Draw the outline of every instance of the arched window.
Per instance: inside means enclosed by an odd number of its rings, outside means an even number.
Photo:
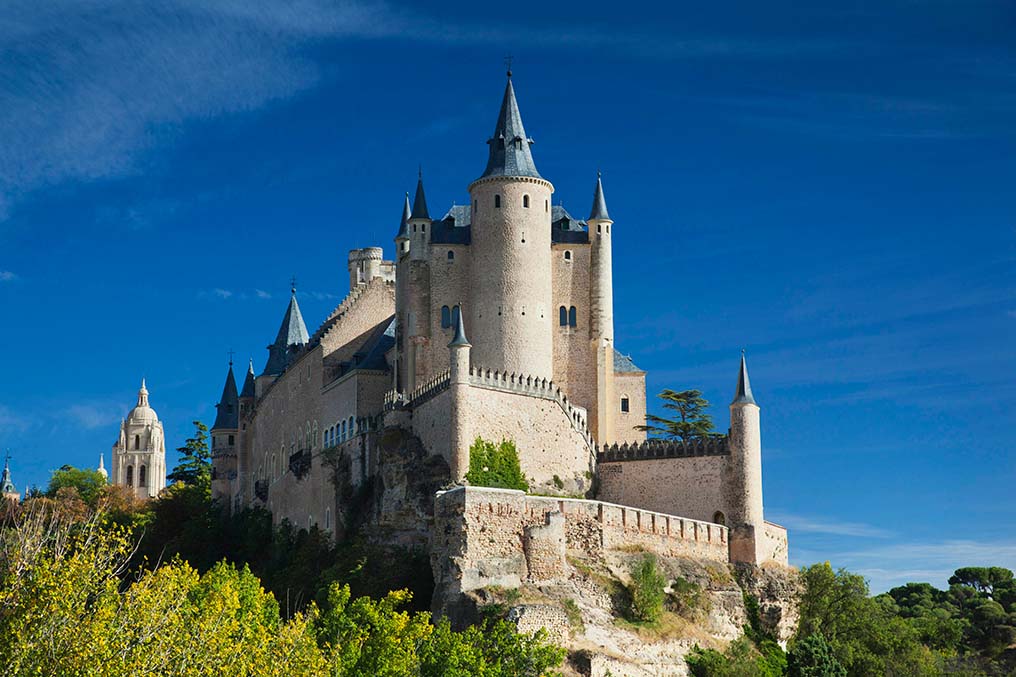
[[[597,232],[600,233],[602,232],[602,224],[598,224],[597,227]]]
[[[341,424],[340,431],[341,429],[340,436],[340,441],[345,441],[346,437],[346,424],[344,420]]]
[[[577,327],[577,311],[575,306],[571,306],[569,310],[568,319],[568,323],[570,327]]]
[[[494,207],[496,208],[500,208],[501,206],[501,196],[497,193],[494,197]]]
[[[424,233],[426,232],[426,226],[425,224],[421,224],[421,232]]]
[[[228,434],[228,445],[232,447],[235,443],[235,439],[234,435],[230,434],[229,436]]]
[[[126,485],[129,487],[133,487],[133,466],[128,464],[126,471]]]
[[[326,508],[325,511],[325,526],[324,524],[326,530],[330,530],[331,526],[331,522],[330,518],[331,516],[330,512],[330,508]]]
[[[458,305],[454,305],[451,311],[451,322],[450,326],[457,326],[459,321],[459,317],[460,309]]]
[[[628,396],[622,396],[620,403],[620,409],[622,413],[630,413],[630,401]]]
[[[529,208],[530,206],[530,200],[529,195],[523,195],[523,207],[525,208]]]
[[[135,440],[134,438],[135,446],[135,450],[139,450],[140,448],[140,435],[135,435]]]
[[[609,234],[610,232],[610,225],[606,225],[606,233]]]
[[[272,453],[271,459],[271,463],[269,473],[270,479],[274,479],[277,475],[276,455]]]
[[[349,420],[349,437],[352,438],[354,434],[354,417],[350,415]]]
[[[416,232],[417,230],[417,225],[415,224],[413,224],[413,232]]]
[[[454,260],[454,251],[450,250],[447,253],[447,260],[451,261]]]
[[[449,306],[446,305],[441,308],[441,328],[447,328],[451,326],[451,319],[450,310]]]
[[[138,475],[138,487],[147,487],[146,465],[140,465]]]
[[[561,306],[559,310],[559,322],[560,326],[568,326],[568,311],[565,306]]]
[[[572,253],[569,249],[564,252],[564,260],[569,261],[573,260],[572,259]]]
[[[713,522],[722,526],[725,526],[725,515],[720,511],[715,511],[713,518]]]

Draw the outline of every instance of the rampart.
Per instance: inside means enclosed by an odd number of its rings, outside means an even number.
[[[462,593],[494,585],[513,589],[527,582],[543,582],[566,576],[565,556],[569,551],[597,557],[610,550],[624,550],[637,547],[664,557],[683,556],[726,563],[728,559],[728,529],[720,525],[598,501],[534,496],[520,491],[465,486],[436,494],[431,560],[435,581],[435,611],[439,613]]]

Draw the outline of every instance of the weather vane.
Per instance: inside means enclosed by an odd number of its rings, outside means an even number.
[[[511,77],[512,73],[511,67],[512,67],[513,56],[510,53],[504,57],[504,61],[506,68],[508,77]]]
[[[291,277],[291,293],[295,294],[296,288],[296,284],[297,280],[295,276],[295,275]]]
[[[228,349],[229,362],[229,366],[232,367],[233,365],[233,357],[235,353],[232,349]]]

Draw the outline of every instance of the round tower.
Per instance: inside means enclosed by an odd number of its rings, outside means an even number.
[[[743,352],[735,397],[730,405],[730,420],[729,443],[730,459],[725,479],[726,501],[728,508],[727,522],[730,527],[730,555],[732,561],[746,561],[758,563],[760,556],[760,545],[763,538],[764,526],[762,491],[760,409],[754,400],[748,376],[745,358]]]
[[[403,383],[406,391],[411,392],[428,373],[428,354],[430,323],[430,294],[429,231],[432,224],[427,207],[421,171],[419,176],[411,212],[407,224],[409,239],[409,249],[406,274],[406,304],[403,347],[406,356]]]
[[[471,241],[472,246],[470,323],[474,344],[473,362],[479,367],[551,378],[553,357],[552,338],[551,217],[550,202],[554,187],[537,173],[530,149],[533,141],[525,134],[509,71],[504,97],[493,136],[489,141],[489,160],[483,175],[469,186],[472,206]]]
[[[408,191],[405,198],[399,229],[395,238],[396,290],[396,355],[392,386],[397,391],[402,391],[405,387],[406,356],[408,343],[407,336],[409,281],[409,250],[410,246],[409,229],[409,221],[411,217],[411,209]]]
[[[381,264],[383,256],[383,249],[379,247],[366,247],[368,248],[350,250],[348,258],[348,269],[350,280],[350,291],[354,290],[358,284],[366,284],[376,277],[381,277]]]
[[[471,346],[465,335],[463,312],[457,313],[457,323],[454,337],[448,345],[450,368],[450,394],[449,427],[450,436],[449,449],[449,464],[451,477],[454,482],[460,481],[469,470],[469,447],[472,440],[465,411],[469,395],[470,358]]]
[[[590,253],[590,339],[595,361],[596,375],[596,404],[590,413],[590,428],[595,438],[602,443],[615,441],[615,413],[617,409],[614,373],[612,269],[611,227],[613,223],[606,208],[601,177],[598,173],[590,215],[587,220],[591,248]]]

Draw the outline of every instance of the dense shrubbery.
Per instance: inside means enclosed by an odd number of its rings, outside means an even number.
[[[904,675],[915,677],[938,675],[1000,676],[1016,674],[1016,658],[1013,647],[1016,640],[1016,588],[1011,570],[1000,568],[966,568],[957,570],[945,592],[924,583],[911,583],[872,598],[863,577],[841,570],[835,572],[827,562],[802,569],[803,591],[800,601],[801,620],[790,647],[785,674],[793,677],[874,677]],[[753,624],[745,629],[745,639],[732,644],[724,655],[714,650],[697,650],[687,659],[695,677],[721,677],[744,674],[784,674],[783,672],[747,671],[751,662],[765,656],[774,657],[779,647],[760,639],[759,628]]]
[[[632,583],[630,587],[631,603],[630,607],[632,619],[638,622],[654,623],[660,619],[663,609],[667,579],[660,570],[655,555],[647,554],[631,570]]]
[[[103,515],[72,523],[39,504],[0,532],[0,661],[9,675],[232,675],[435,676],[442,675],[541,676],[561,663],[564,652],[548,644],[542,636],[519,635],[503,621],[454,633],[446,622],[432,624],[428,613],[401,611],[411,593],[394,591],[377,601],[364,597],[353,599],[347,586],[329,585],[324,607],[311,602],[303,611],[283,619],[277,601],[248,569],[220,562],[202,574],[178,558],[160,566],[130,573],[132,542],[127,529],[105,523]]]
[[[528,491],[529,485],[521,470],[519,458],[515,444],[509,440],[503,440],[497,444],[477,438],[471,446],[469,470],[464,478],[471,484],[478,486],[514,489]]]

